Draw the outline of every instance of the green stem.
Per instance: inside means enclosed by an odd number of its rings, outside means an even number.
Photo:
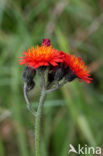
[[[64,86],[68,81],[66,80],[62,82],[62,83],[57,85],[56,87],[46,90],[46,93],[49,93],[55,91],[60,88]]]
[[[27,106],[28,111],[29,111],[35,116],[36,116],[36,112],[35,111],[32,107],[32,106],[29,101],[27,93],[27,83],[24,83],[24,89],[23,87],[24,91],[24,96]]]
[[[35,156],[41,156],[41,151],[40,142],[41,140],[40,139],[41,135],[40,137],[41,132],[40,134],[41,126],[41,119],[43,108],[43,106],[46,96],[47,93],[54,91],[59,88],[63,86],[67,81],[65,81],[57,86],[57,87],[47,90],[46,89],[46,84],[45,77],[47,78],[47,73],[45,76],[44,74],[44,73],[40,71],[37,73],[39,73],[41,80],[41,94],[37,110],[35,118]]]
[[[40,127],[41,123],[41,119],[43,107],[44,101],[46,96],[46,92],[44,88],[44,86],[41,91],[41,94],[38,107],[36,116],[35,121],[35,156],[40,156],[41,155],[40,152],[40,132],[41,128]]]

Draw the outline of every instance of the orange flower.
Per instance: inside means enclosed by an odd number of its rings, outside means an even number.
[[[32,67],[35,69],[41,66],[47,66],[51,65],[54,66],[58,65],[59,62],[63,62],[62,56],[63,55],[59,53],[56,49],[52,48],[52,46],[51,45],[47,46],[47,42],[46,44],[42,44],[41,46],[37,46],[33,47],[32,48],[27,50],[27,52],[24,52],[24,56],[22,57],[18,57],[22,59],[18,61],[20,61],[20,65],[24,64]]]
[[[76,55],[65,54],[64,63],[66,67],[70,67],[69,68],[78,78],[83,80],[88,83],[90,83],[91,79],[92,80],[89,76],[90,76],[89,71],[88,71],[86,66],[82,59],[78,57],[74,56]],[[63,53],[62,51],[61,53]]]

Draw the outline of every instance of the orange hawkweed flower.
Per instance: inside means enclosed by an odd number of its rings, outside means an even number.
[[[32,47],[32,48],[27,50],[27,52],[24,52],[24,56],[22,57],[18,57],[22,59],[18,61],[20,61],[20,65],[24,64],[34,68],[35,69],[41,66],[50,66],[48,65],[56,66],[59,64],[57,63],[63,62],[62,56],[64,55],[62,54],[61,54],[58,52],[59,51],[51,47],[53,46],[49,45],[48,45],[47,41],[47,40],[43,42],[45,43],[46,41],[46,44],[42,44],[41,46],[36,45],[38,46]]]
[[[75,79],[76,78],[78,78],[85,81],[85,82],[90,83],[91,80],[89,72],[85,64],[81,58],[74,56],[76,55],[72,55],[62,52],[64,51],[59,51],[53,48],[52,47],[50,40],[47,38],[45,39],[43,39],[41,46],[38,46],[38,45],[29,49],[25,52],[23,57],[19,57],[20,59],[19,61],[21,66],[23,64],[27,66],[26,70],[25,68],[27,74],[28,70],[27,69],[29,68],[31,71],[36,69],[37,68],[47,66],[52,67],[48,69],[50,69],[50,72],[48,76],[48,80],[51,82],[55,80],[55,81],[59,81],[64,78],[69,82]],[[31,78],[31,72],[29,77]],[[51,79],[52,77],[52,81]]]
[[[65,66],[69,68],[70,71],[71,69],[72,73],[73,74],[80,79],[86,81],[84,82],[91,83],[89,82],[93,79],[89,77],[90,75],[88,69],[87,71],[87,67],[83,61],[80,57],[76,57],[75,55],[65,54],[64,62]],[[63,53],[62,51],[61,53]]]

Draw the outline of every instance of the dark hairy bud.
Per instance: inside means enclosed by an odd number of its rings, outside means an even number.
[[[52,72],[48,74],[48,80],[50,83],[54,81],[59,81],[63,79],[61,78],[63,78],[65,74],[65,70],[64,67],[57,67],[54,72],[53,70]]]
[[[28,82],[27,83],[31,82],[36,74],[36,70],[34,68],[27,66],[26,65],[24,72],[23,73],[23,77],[22,77],[24,82]]]
[[[27,83],[27,91],[28,91],[32,90],[35,86],[35,82],[33,80]]]
[[[74,72],[70,69],[68,69],[68,71],[65,76],[65,79],[70,82],[74,80],[74,79],[78,77],[73,73]]]
[[[55,72],[54,76],[54,80],[59,81],[64,77],[65,73],[64,67],[58,67]]]
[[[47,67],[45,66],[41,66],[36,69],[40,72],[44,72],[45,71]]]
[[[48,74],[48,82],[50,83],[54,81],[54,72],[52,72]]]

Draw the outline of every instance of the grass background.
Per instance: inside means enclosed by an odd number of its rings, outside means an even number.
[[[75,156],[75,154],[68,154],[69,144],[73,144],[77,148],[78,144],[92,146],[103,146],[103,0],[46,0],[41,1],[39,0],[0,0],[0,156],[34,156],[34,144],[33,140],[34,126],[34,120],[32,115],[27,111],[22,89],[23,88],[22,73],[25,67],[18,65],[18,58],[27,48],[36,44],[40,44],[43,38],[47,37],[50,38],[54,47],[76,55],[82,57],[91,71],[93,80],[91,84],[87,84],[83,82],[74,81],[66,85],[61,89],[50,94],[49,95],[45,104],[44,113],[42,120],[42,156],[66,156],[68,155]],[[40,92],[39,81],[36,79],[36,88],[30,92],[30,99],[35,108],[38,100]]]

